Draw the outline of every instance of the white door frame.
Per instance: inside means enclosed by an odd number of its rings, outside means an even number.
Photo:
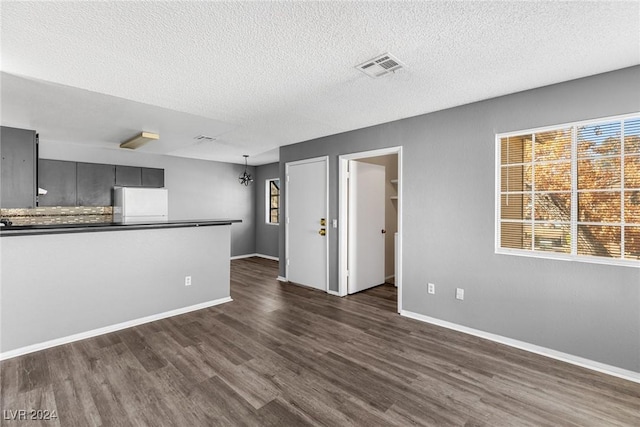
[[[343,155],[339,155],[339,221],[340,225],[339,230],[339,296],[346,296],[348,291],[347,286],[347,273],[348,235],[347,231],[348,217],[348,164],[350,160],[355,160],[373,157],[396,154],[398,155],[398,178],[397,191],[398,197],[397,201],[398,215],[398,238],[396,250],[397,262],[395,274],[395,280],[398,296],[397,309],[400,314],[402,307],[402,203],[403,199],[402,194],[403,181],[402,176],[402,146],[380,149]]]
[[[326,209],[325,214],[325,218],[327,222],[325,240],[326,261],[325,264],[326,275],[325,286],[325,292],[329,292],[329,237],[331,233],[329,223],[329,156],[321,156],[307,159],[289,162],[285,163],[285,267],[286,281],[289,281],[289,240],[290,236],[289,229],[289,198],[287,186],[289,179],[289,167],[302,164],[324,161],[326,170],[325,175],[326,182],[325,201],[325,205]]]

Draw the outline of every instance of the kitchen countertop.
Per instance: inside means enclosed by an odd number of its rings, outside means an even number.
[[[201,220],[169,220],[161,222],[134,222],[86,223],[43,225],[32,225],[8,226],[0,227],[0,237],[52,234],[77,233],[90,232],[115,231],[149,229],[172,228],[227,225],[234,223],[239,223],[243,220],[233,219],[203,219]]]

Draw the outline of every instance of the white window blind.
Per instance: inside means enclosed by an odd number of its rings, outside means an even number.
[[[498,159],[497,248],[501,253],[544,254],[553,257],[599,260],[619,260],[639,265],[640,253],[640,115],[577,123],[538,130],[497,135]]]

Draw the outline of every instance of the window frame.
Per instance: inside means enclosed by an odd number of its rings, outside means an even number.
[[[272,198],[271,189],[271,182],[276,181],[280,182],[280,177],[270,178],[265,180],[265,223],[268,225],[273,225],[277,226],[281,224],[278,222],[271,222],[271,210],[272,212],[271,203],[271,196]],[[280,221],[281,201],[281,196],[279,191],[278,198],[278,218]]]
[[[597,124],[609,121],[624,121],[629,119],[640,118],[640,112],[602,117],[579,121],[569,122],[534,128],[499,133],[495,133],[495,187],[495,209],[494,236],[495,254],[508,255],[568,261],[574,261],[599,264],[640,268],[640,260],[636,260],[620,258],[612,258],[575,254],[571,253],[567,254],[555,252],[527,249],[505,248],[501,247],[501,166],[501,142],[502,138],[547,132],[571,127],[575,128]],[[577,215],[577,181],[578,177],[577,170],[577,135],[572,131],[571,164],[571,187],[572,213],[570,221],[572,241],[577,233],[578,224]],[[625,227],[625,218],[621,218],[620,226]],[[620,191],[624,193],[626,187],[621,187]],[[624,150],[620,158],[624,161]],[[621,145],[624,146],[624,139]]]

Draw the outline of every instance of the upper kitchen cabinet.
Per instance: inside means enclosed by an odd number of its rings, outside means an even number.
[[[82,163],[67,161],[40,159],[39,163],[38,186],[46,190],[48,194],[39,196],[39,206],[112,206],[113,186],[136,187],[164,187],[164,169],[146,168],[130,166],[87,163]]]
[[[38,186],[43,189],[47,190],[47,194],[39,196],[39,206],[76,206],[77,199],[76,182],[76,162],[41,159],[38,162]]]
[[[115,184],[115,171],[116,167],[114,165],[83,163],[77,163],[77,206],[108,206],[112,205],[112,190]]]
[[[0,127],[0,153],[1,159],[0,172],[0,208],[34,208],[36,204],[37,151],[37,138],[36,131],[5,127]]]
[[[115,165],[115,184],[118,186],[133,186],[137,187],[142,185],[142,168],[138,167]]]
[[[150,168],[142,168],[142,187],[151,187],[160,188],[164,187],[164,169]]]

